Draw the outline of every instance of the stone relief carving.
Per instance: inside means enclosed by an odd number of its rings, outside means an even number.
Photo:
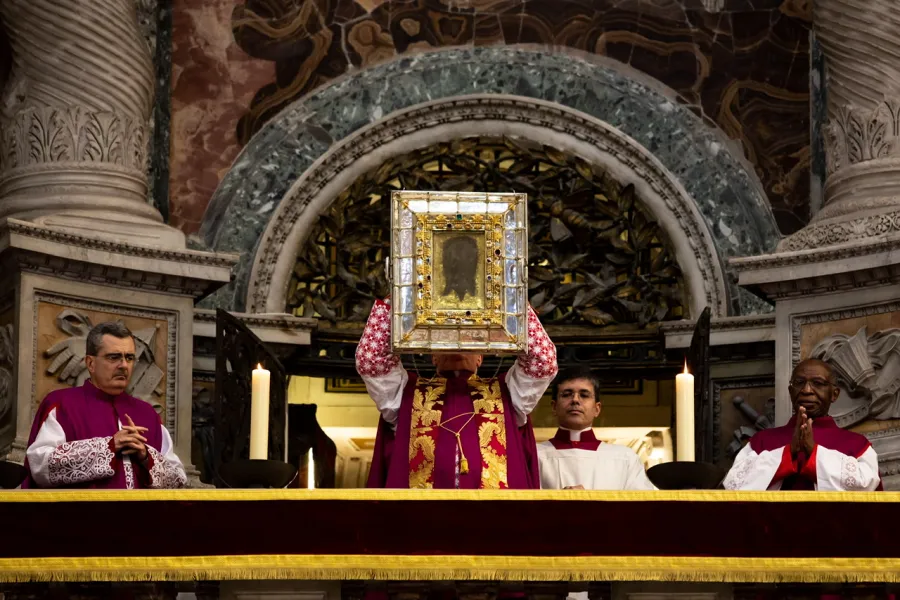
[[[16,357],[16,345],[13,324],[8,324],[0,327],[0,444],[5,437],[6,431],[16,426],[10,419],[15,398],[13,383],[13,375]],[[8,452],[8,447],[0,446],[0,457]]]
[[[48,374],[56,375],[59,381],[74,386],[82,385],[90,376],[84,361],[87,336],[93,325],[89,317],[73,309],[63,309],[56,318],[56,326],[68,336],[44,351],[45,356],[53,359],[47,369]],[[159,415],[165,420],[164,388],[160,385],[165,373],[156,363],[154,354],[156,327],[151,327],[134,331],[136,351],[136,356],[132,377],[126,392],[151,404]]]
[[[868,337],[865,325],[853,335],[835,334],[820,341],[811,352],[810,357],[826,361],[835,369],[841,392],[832,412],[839,425],[846,427],[867,418],[883,420],[900,418],[900,329],[882,330]]]

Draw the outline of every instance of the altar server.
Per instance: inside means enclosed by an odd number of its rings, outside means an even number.
[[[577,367],[561,372],[557,379],[557,391],[551,407],[559,423],[559,428],[553,438],[538,445],[541,487],[545,489],[636,490],[652,490],[656,489],[646,476],[643,464],[635,452],[627,447],[602,442],[596,438],[592,428],[594,420],[600,415],[599,379],[586,367]]]
[[[789,384],[789,392],[793,408],[793,416],[786,425],[757,432],[740,452],[724,481],[725,488],[735,490],[824,490],[869,491],[882,489],[876,453],[865,436],[839,428],[828,414],[829,408],[838,396],[833,370],[826,362],[815,359],[801,361],[794,369]]]

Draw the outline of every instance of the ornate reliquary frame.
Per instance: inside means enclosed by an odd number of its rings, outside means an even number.
[[[527,349],[527,195],[518,193],[441,192],[434,191],[396,191],[392,193],[390,275],[392,286],[392,350],[398,353],[433,352],[472,352],[494,354],[522,353]]]

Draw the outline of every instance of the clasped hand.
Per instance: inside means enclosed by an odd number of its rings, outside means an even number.
[[[142,434],[146,432],[148,428],[135,425],[131,418],[125,414],[128,424],[123,426],[113,437],[115,451],[124,455],[135,455],[139,462],[143,462],[147,457],[148,453],[146,445],[147,440]]]
[[[810,455],[814,449],[815,445],[813,430],[813,420],[807,416],[805,408],[801,406],[798,408],[796,421],[793,435],[791,443],[791,451],[794,456],[801,450]]]

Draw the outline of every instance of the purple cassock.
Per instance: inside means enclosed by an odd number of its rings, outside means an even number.
[[[103,392],[88,381],[81,386],[54,391],[47,395],[37,410],[29,437],[25,465],[29,473],[21,488],[55,487],[114,489],[183,487],[186,479],[183,467],[171,448],[172,443],[153,407],[145,401],[124,393],[113,396]],[[115,451],[113,437],[121,428],[120,424],[128,424],[128,417],[138,426],[144,427],[148,457],[143,464],[126,459]]]

